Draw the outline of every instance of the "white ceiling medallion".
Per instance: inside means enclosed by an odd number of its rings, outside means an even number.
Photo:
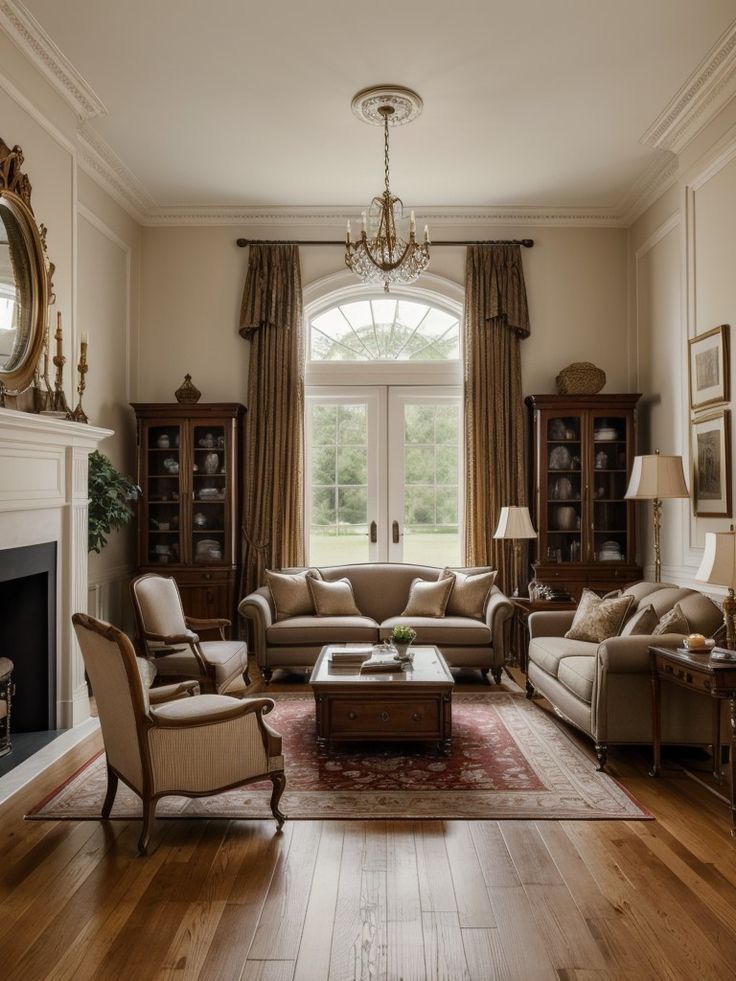
[[[380,112],[382,108],[389,107],[392,111],[388,117],[389,126],[398,126],[413,122],[423,111],[423,102],[420,96],[412,90],[402,86],[392,85],[380,85],[366,88],[356,94],[351,103],[352,110],[358,119],[369,124],[383,127],[385,113]]]

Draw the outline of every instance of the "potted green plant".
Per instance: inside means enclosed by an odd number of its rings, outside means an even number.
[[[99,553],[107,543],[107,536],[113,531],[124,527],[133,515],[131,502],[135,500],[140,492],[140,488],[129,478],[119,472],[108,458],[98,451],[94,451],[89,457],[88,484],[89,501],[88,522],[88,550]]]
[[[416,638],[416,632],[412,627],[403,625],[398,625],[393,628],[391,636],[391,642],[396,651],[400,660],[412,660],[408,650],[411,644]]]

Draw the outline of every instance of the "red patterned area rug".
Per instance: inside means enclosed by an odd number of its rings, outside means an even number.
[[[610,776],[596,772],[592,762],[549,714],[517,693],[456,694],[453,698],[453,745],[450,757],[438,756],[434,746],[373,744],[337,745],[323,757],[317,752],[313,696],[275,694],[276,704],[268,723],[282,734],[288,786],[281,805],[290,819],[554,819],[646,819],[651,816]],[[101,752],[27,815],[35,819],[98,819],[105,791],[105,759]],[[268,802],[271,784],[256,784],[205,799],[166,798],[158,804],[157,814],[162,817],[243,819],[271,817]],[[138,797],[121,783],[111,817],[125,819],[141,816]]]

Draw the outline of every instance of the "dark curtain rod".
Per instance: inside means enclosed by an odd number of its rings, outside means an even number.
[[[283,245],[310,246],[345,246],[345,240],[326,241],[312,240],[295,241],[291,240],[258,240],[239,238],[235,241],[238,247],[243,248],[253,245]],[[526,248],[532,248],[535,240],[529,239],[514,239],[512,240],[478,240],[430,241],[430,247],[485,245],[519,245]]]

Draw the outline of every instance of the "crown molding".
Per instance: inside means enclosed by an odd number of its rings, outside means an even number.
[[[105,190],[140,224],[145,224],[146,215],[154,208],[154,201],[140,182],[105,140],[87,126],[81,126],[77,134],[78,152],[78,162],[80,167]]]
[[[149,226],[241,226],[258,227],[299,225],[334,230],[336,225],[344,226],[347,220],[358,221],[363,205],[333,207],[284,206],[180,207],[152,207],[145,213],[142,224]],[[568,226],[621,226],[620,216],[612,209],[586,208],[487,207],[414,206],[418,221],[430,223],[434,226],[518,226],[529,225]]]
[[[645,168],[622,199],[617,209],[624,227],[629,227],[671,186],[676,182],[679,174],[679,157],[671,151],[660,151]]]
[[[642,143],[660,149],[666,149],[678,154],[736,94],[736,20],[726,30],[641,138]]]
[[[12,41],[43,75],[57,92],[72,108],[80,121],[107,114],[107,109],[86,80],[57,46],[35,18],[19,0],[1,0],[0,5],[0,25]]]

